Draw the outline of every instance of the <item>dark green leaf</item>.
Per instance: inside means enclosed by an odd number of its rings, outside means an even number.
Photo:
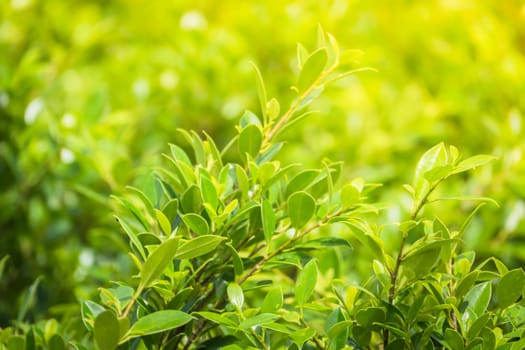
[[[371,307],[364,309],[360,310],[356,315],[356,320],[360,325],[366,329],[372,329],[373,323],[377,322],[381,323],[386,321],[386,316],[385,311],[381,308],[375,307]]]
[[[64,350],[66,349],[66,345],[61,335],[57,334],[53,334],[49,340],[48,342],[49,350]]]
[[[9,255],[7,255],[3,257],[0,261],[0,280],[2,280],[2,277],[6,262],[9,258]]]
[[[119,328],[119,323],[117,318],[115,314],[110,310],[106,310],[98,315],[95,320],[94,331],[94,335],[95,341],[97,345],[100,350],[111,350],[116,349],[119,341],[119,337],[120,333]]]
[[[192,185],[183,193],[181,201],[181,206],[184,213],[199,213],[201,210],[202,199],[201,194],[199,187],[195,185]]]
[[[462,337],[456,330],[449,328],[448,327],[445,331],[444,336],[446,341],[449,346],[449,349],[454,350],[463,350],[464,348],[464,343]]]

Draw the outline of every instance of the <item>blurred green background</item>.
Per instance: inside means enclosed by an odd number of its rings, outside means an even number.
[[[392,1],[309,0],[297,1],[121,1],[7,0],[0,3],[0,257],[10,255],[0,286],[0,328],[16,317],[21,295],[39,276],[43,277],[36,291],[38,301],[27,315],[36,319],[78,310],[78,300],[91,297],[108,281],[133,274],[133,268],[122,252],[126,240],[113,220],[111,194],[121,193],[127,185],[148,186],[148,170],[159,164],[168,142],[179,142],[177,127],[207,131],[223,146],[234,133],[233,126],[246,108],[259,112],[252,61],[261,68],[270,95],[287,102],[294,96],[288,87],[295,82],[295,53],[297,41],[314,48],[318,23],[337,38],[341,46],[365,51],[363,64],[378,69],[379,73],[365,72],[338,82],[313,105],[320,112],[286,135],[288,141],[281,156],[282,162],[300,161],[307,166],[318,166],[324,157],[345,162],[345,178],[361,177],[384,185],[375,198],[389,205],[378,221],[393,222],[401,219],[402,209],[410,204],[400,185],[411,181],[416,160],[426,149],[441,141],[455,145],[467,156],[479,153],[495,154],[501,158],[492,165],[453,182],[445,191],[486,195],[495,198],[502,207],[485,207],[466,233],[465,249],[476,249],[479,258],[495,255],[512,266],[523,266],[525,262],[525,70],[525,5],[519,0],[491,1],[462,0]],[[454,204],[436,207],[436,212],[448,222],[459,224],[464,217]],[[460,210],[466,212],[472,208],[465,204]],[[359,265],[353,273],[359,278]]]

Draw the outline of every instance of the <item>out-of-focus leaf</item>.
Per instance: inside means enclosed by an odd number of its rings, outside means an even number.
[[[303,65],[298,78],[297,86],[299,93],[302,93],[308,89],[319,77],[323,71],[327,62],[328,57],[327,52],[325,48],[320,48],[312,53],[306,60]]]
[[[266,295],[263,301],[261,308],[261,313],[274,313],[278,311],[282,307],[283,303],[283,295],[281,287],[275,287],[271,289]]]
[[[97,345],[100,350],[111,350],[116,349],[119,341],[119,337],[120,333],[119,328],[119,323],[117,318],[115,314],[110,310],[106,310],[98,315],[95,320],[94,331],[94,335],[95,341]]]
[[[452,174],[455,174],[467,171],[477,167],[485,165],[499,158],[491,155],[476,155],[462,161],[456,166],[452,172]]]
[[[236,283],[230,283],[227,288],[227,292],[228,298],[231,304],[235,306],[236,308],[241,309],[244,303],[244,295],[241,286]]]

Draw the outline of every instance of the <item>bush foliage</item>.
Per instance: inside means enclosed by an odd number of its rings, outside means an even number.
[[[457,6],[443,2],[424,6],[393,3],[388,11],[379,5],[350,5],[341,0],[331,3],[330,11],[318,11],[318,3],[288,4],[284,9],[263,5],[224,2],[224,19],[203,3],[198,9],[160,2],[148,7],[140,1],[133,7],[118,3],[78,5],[71,21],[71,3],[14,1],[2,5],[6,19],[0,29],[3,50],[0,97],[1,230],[0,245],[0,348],[13,349],[128,349],[270,348],[369,349],[522,349],[525,317],[522,300],[525,282],[520,231],[523,226],[521,92],[524,83],[514,76],[525,67],[521,50],[514,42],[520,35],[514,4]],[[316,40],[308,39],[316,30],[313,15],[342,41],[358,41],[368,52],[341,49],[335,38],[318,27]],[[498,56],[486,46],[488,29],[506,35],[496,43],[507,53],[501,64],[491,65]],[[291,24],[304,37],[275,32],[271,18]],[[383,29],[394,17],[411,22],[403,33]],[[290,42],[308,38],[292,56]],[[145,28],[141,16],[156,18],[155,25]],[[263,32],[245,16],[254,12]],[[486,20],[473,24],[469,10]],[[298,78],[287,79],[290,61]],[[350,19],[355,25],[348,34],[343,24]],[[179,26],[166,38],[175,17]],[[456,21],[474,26],[458,29]],[[247,51],[257,56],[251,65]]]

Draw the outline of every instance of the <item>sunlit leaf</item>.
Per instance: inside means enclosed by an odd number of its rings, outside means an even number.
[[[323,71],[327,62],[327,52],[325,48],[320,48],[312,53],[306,60],[303,65],[300,71],[298,80],[297,87],[300,93],[302,93],[315,83]]]
[[[314,198],[309,194],[303,191],[299,191],[292,194],[288,199],[288,213],[291,222],[294,227],[298,229],[302,228],[310,219],[314,216],[316,208],[316,203]]]
[[[174,259],[190,259],[198,257],[208,253],[214,250],[225,238],[220,236],[212,235],[203,235],[195,238],[191,240],[181,244],[175,255]]]
[[[312,295],[317,282],[317,276],[318,272],[317,267],[315,260],[310,260],[298,274],[297,281],[295,287],[295,294],[296,300],[299,305],[304,305]]]

